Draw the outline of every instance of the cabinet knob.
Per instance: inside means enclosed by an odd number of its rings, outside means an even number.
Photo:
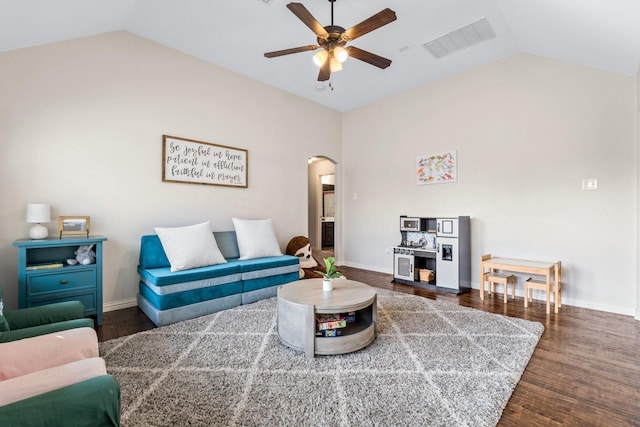
[[[60,280],[60,283],[63,285],[67,284],[69,282],[65,279],[61,279],[63,280]]]

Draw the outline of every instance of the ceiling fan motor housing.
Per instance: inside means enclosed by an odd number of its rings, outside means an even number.
[[[348,41],[343,39],[342,34],[346,31],[343,27],[333,25],[324,27],[327,33],[325,37],[318,36],[317,41],[319,46],[327,50],[331,50],[338,46],[343,47],[346,43]]]

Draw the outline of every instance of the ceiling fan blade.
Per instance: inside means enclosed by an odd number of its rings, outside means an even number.
[[[396,13],[388,8],[385,9],[345,31],[341,37],[344,42],[353,40],[394,21],[397,19]]]
[[[319,37],[323,39],[328,37],[328,33],[324,28],[313,16],[306,8],[302,3],[296,3],[292,2],[292,3],[287,4],[287,8],[293,13],[306,25]]]
[[[314,45],[308,45],[306,46],[302,46],[293,48],[270,52],[264,53],[264,56],[268,58],[272,58],[285,55],[314,50],[320,46]]]
[[[322,66],[321,65],[318,77],[318,81],[324,81],[329,80],[331,72],[331,58],[330,56],[326,58],[326,59]]]
[[[346,48],[350,57],[363,61],[380,68],[384,69],[390,66],[392,61],[388,59],[369,52],[358,48],[353,46],[350,46]]]

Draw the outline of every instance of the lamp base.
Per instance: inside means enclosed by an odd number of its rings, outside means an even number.
[[[48,235],[48,229],[44,226],[40,224],[37,224],[30,228],[29,233],[29,237],[33,240],[39,240],[46,239]]]

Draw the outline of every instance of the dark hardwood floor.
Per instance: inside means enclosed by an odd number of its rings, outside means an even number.
[[[489,312],[541,322],[545,327],[545,331],[499,422],[499,426],[640,426],[640,322],[631,317],[563,305],[559,314],[545,314],[545,304],[537,301],[525,309],[522,297],[503,305],[501,293],[481,300],[477,289],[459,296],[391,283],[391,275],[345,267],[339,268],[348,277],[377,287],[421,296],[426,298],[443,300]],[[104,313],[103,326],[98,328],[99,340],[104,341],[155,327],[138,307]]]

